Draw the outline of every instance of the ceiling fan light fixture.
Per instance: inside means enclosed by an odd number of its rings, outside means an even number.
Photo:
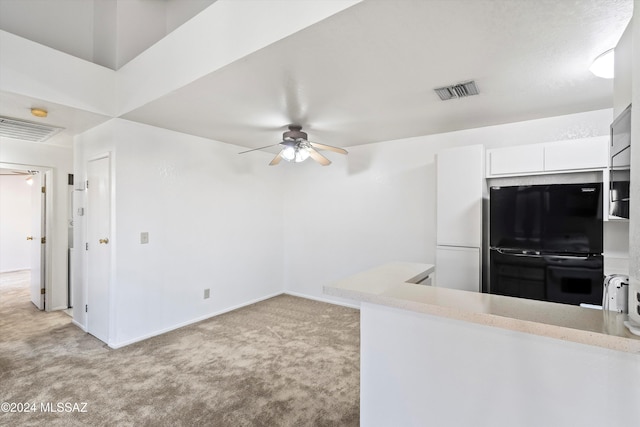
[[[281,154],[284,159],[288,161],[293,161],[296,155],[296,151],[294,147],[292,146],[287,146],[287,147],[283,149]]]
[[[281,155],[286,161],[298,163],[305,161],[309,156],[309,152],[307,148],[299,145],[292,146],[290,145],[282,150]]]
[[[271,166],[277,165],[283,159],[289,162],[301,163],[310,157],[316,162],[323,166],[331,165],[331,161],[316,150],[327,150],[346,155],[347,151],[345,149],[324,144],[309,141],[307,138],[307,133],[302,131],[301,126],[295,125],[288,125],[289,130],[283,133],[283,139],[280,143],[252,149],[240,152],[242,154],[258,150],[269,148],[278,145],[282,147],[280,151],[272,160],[269,164]]]
[[[613,48],[604,52],[595,58],[589,69],[593,74],[599,77],[603,78],[610,79],[614,78],[614,68],[615,51]]]
[[[297,163],[305,161],[309,156],[309,152],[306,148],[302,147],[298,147],[295,153],[295,157],[294,161]]]

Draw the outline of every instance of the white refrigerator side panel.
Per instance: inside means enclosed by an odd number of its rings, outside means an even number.
[[[473,145],[443,150],[438,153],[437,160],[437,245],[476,247],[482,247],[482,207],[484,172],[484,149],[482,145]]]
[[[436,252],[435,286],[440,287],[478,292],[480,292],[481,276],[481,259],[480,248],[443,247],[438,245]]]

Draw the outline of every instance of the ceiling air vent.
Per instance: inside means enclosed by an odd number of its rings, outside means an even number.
[[[443,101],[452,99],[465,97],[475,95],[479,93],[474,81],[470,81],[458,84],[434,89],[434,90]]]
[[[2,116],[0,116],[0,136],[10,138],[25,140],[35,142],[43,142],[62,130],[62,128],[44,124],[27,121],[19,119]]]

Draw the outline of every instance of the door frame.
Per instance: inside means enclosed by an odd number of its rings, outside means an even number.
[[[41,268],[44,268],[45,294],[45,311],[51,311],[52,285],[52,249],[56,240],[52,232],[53,218],[53,202],[55,194],[55,168],[45,166],[3,162],[0,162],[0,168],[4,168],[24,171],[33,170],[37,170],[46,177],[46,182],[45,205],[42,206],[45,211],[45,223],[44,236],[46,236],[44,259],[41,259]],[[67,268],[67,278],[70,273]]]

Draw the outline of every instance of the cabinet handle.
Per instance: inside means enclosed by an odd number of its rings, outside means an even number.
[[[107,238],[103,238],[105,239],[99,239],[99,243],[102,244],[107,244],[109,243],[109,239]]]

